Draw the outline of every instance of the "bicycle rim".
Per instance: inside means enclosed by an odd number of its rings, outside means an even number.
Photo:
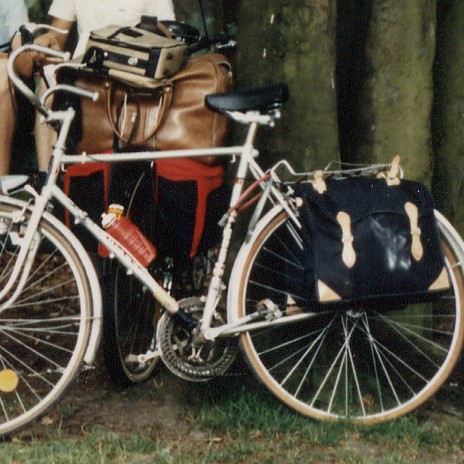
[[[42,219],[39,225],[37,237],[41,242],[25,286],[14,303],[0,314],[0,435],[8,435],[28,425],[46,413],[62,396],[75,379],[81,367],[89,339],[92,322],[92,301],[90,288],[86,273],[78,254],[66,237],[46,220]],[[13,267],[19,248],[15,243],[20,239],[27,224],[28,212],[23,223],[13,224],[5,214],[19,208],[0,203],[0,222],[2,233],[0,237],[0,285],[5,285]]]
[[[110,377],[116,385],[123,387],[142,382],[149,378],[158,362],[158,357],[151,359],[141,363],[139,356],[156,350],[156,332],[155,328],[160,315],[155,311],[158,306],[150,292],[134,276],[128,276],[125,269],[122,265],[116,264],[116,270],[111,278],[113,282],[107,288],[112,304],[106,308],[104,324],[104,354]]]
[[[452,281],[452,289],[437,302],[411,305],[388,313],[379,311],[375,307],[320,313],[302,323],[287,325],[246,333],[241,336],[242,349],[252,369],[260,380],[284,403],[301,414],[323,420],[346,420],[370,424],[393,419],[413,410],[429,398],[444,382],[458,359],[463,342],[462,308],[464,291],[461,244],[455,241],[450,226],[438,217],[448,270]],[[284,311],[295,311],[306,300],[301,245],[295,229],[284,212],[272,219],[251,242],[232,301],[238,307],[238,318],[254,312],[258,301],[269,298]]]

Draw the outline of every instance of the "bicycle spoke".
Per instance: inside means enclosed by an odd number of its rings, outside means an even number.
[[[367,423],[381,422],[404,414],[425,401],[443,383],[457,359],[457,353],[463,343],[464,331],[461,313],[464,301],[464,277],[455,257],[462,256],[463,250],[454,250],[448,238],[448,226],[443,226],[442,240],[449,272],[456,271],[451,276],[453,287],[438,301],[397,304],[393,300],[389,307],[349,307],[345,305],[336,305],[325,310],[314,305],[310,310],[319,317],[312,317],[297,324],[277,326],[270,331],[262,329],[259,335],[254,332],[242,334],[242,344],[246,355],[255,373],[282,401],[302,414],[324,419],[347,419]],[[279,213],[258,231],[248,246],[248,254],[239,262],[245,269],[235,267],[231,282],[235,287],[230,301],[239,308],[238,318],[256,312],[257,303],[267,298],[285,310],[288,301],[295,301],[299,311],[305,311],[311,301],[305,273],[296,271],[303,265],[300,240],[293,241],[286,227],[290,222],[285,213]]]
[[[77,251],[64,235],[45,219],[42,219],[36,235],[41,237],[41,243],[35,256],[29,256],[26,268],[31,267],[24,285],[20,289],[13,287],[5,302],[16,292],[14,303],[3,307],[0,313],[0,370],[12,371],[16,377],[12,390],[0,396],[0,435],[10,434],[40,417],[59,400],[78,373],[85,354],[90,334],[92,319],[92,295],[84,266],[79,255],[83,250]],[[0,258],[1,282],[4,286],[11,274],[20,248],[15,245],[14,252],[9,252],[15,238],[2,240]],[[24,224],[15,224],[15,230],[26,230],[29,212],[23,211]],[[5,212],[17,207],[0,203],[0,223]]]

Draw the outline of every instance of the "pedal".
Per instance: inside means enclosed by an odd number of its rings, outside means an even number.
[[[259,301],[256,307],[257,312],[268,321],[272,321],[276,319],[281,318],[283,314],[278,305],[273,302],[273,301],[269,299],[266,299]]]
[[[144,364],[150,360],[159,358],[160,356],[159,350],[155,350],[153,351],[148,351],[147,353],[138,355],[132,354],[127,355],[125,359],[125,363],[126,365],[132,363]]]

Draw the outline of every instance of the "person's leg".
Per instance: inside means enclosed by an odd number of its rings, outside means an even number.
[[[0,175],[5,175],[9,173],[11,160],[12,148],[14,133],[16,125],[16,113],[13,87],[10,85],[6,69],[7,61],[7,55],[1,52],[0,57],[0,142]]]
[[[53,129],[50,129],[48,125],[40,123],[40,116],[37,114],[34,129],[35,141],[36,147],[37,161],[39,170],[47,170],[50,160],[54,144],[57,138],[56,133]],[[40,95],[46,88],[45,84],[41,79],[38,91]],[[51,97],[47,102],[47,106],[52,104]]]

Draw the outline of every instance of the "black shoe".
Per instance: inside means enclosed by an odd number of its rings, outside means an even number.
[[[177,324],[189,332],[191,332],[200,326],[200,322],[194,318],[190,313],[186,313],[184,309],[180,308],[177,312],[172,315],[172,316]]]

